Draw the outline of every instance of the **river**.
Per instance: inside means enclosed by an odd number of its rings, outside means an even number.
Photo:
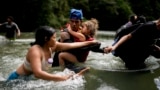
[[[30,46],[30,42],[34,41],[33,36],[34,38],[34,33],[22,33],[21,37],[17,38],[15,41],[11,41],[11,42],[7,40],[2,36],[0,38],[0,86],[0,90],[158,90],[158,85],[160,85],[160,78],[159,80],[160,73],[159,64],[160,60],[155,58],[151,56],[146,60],[147,66],[147,68],[140,70],[127,70],[124,66],[124,64],[120,58],[116,57],[111,54],[104,54],[100,53],[90,52],[86,62],[83,64],[86,66],[90,66],[91,68],[88,72],[83,75],[85,76],[77,77],[73,78],[75,79],[70,79],[66,81],[61,82],[47,81],[39,79],[26,81],[24,80],[15,80],[11,82],[7,83],[5,83],[5,81],[9,74],[13,71],[24,61],[27,50]],[[104,47],[113,43],[113,40],[114,32],[98,32],[97,39],[101,43],[101,47]],[[69,72],[66,68],[64,71],[60,71],[59,68],[60,67],[56,67],[51,69],[51,73],[58,74],[65,74]]]

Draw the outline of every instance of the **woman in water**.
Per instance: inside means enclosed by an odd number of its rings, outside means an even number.
[[[18,79],[20,75],[21,76],[27,76],[32,74],[37,78],[46,80],[61,81],[69,79],[72,75],[60,76],[53,74],[48,73],[47,71],[49,64],[52,64],[53,59],[52,61],[51,53],[55,52],[56,51],[63,51],[67,50],[81,47],[95,44],[98,42],[94,41],[79,42],[73,43],[61,43],[57,41],[56,40],[56,34],[55,30],[51,27],[47,26],[41,26],[36,30],[35,37],[35,42],[31,43],[31,47],[29,49],[27,53],[26,58],[24,61],[24,63],[20,65],[17,70],[11,73],[7,80],[7,81],[9,80]],[[89,69],[90,68],[86,68],[77,73],[78,75],[82,75],[85,71]]]

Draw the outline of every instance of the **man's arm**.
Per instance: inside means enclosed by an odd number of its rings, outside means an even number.
[[[107,46],[109,47],[104,48],[104,52],[107,53],[114,51],[115,49],[125,42],[131,38],[132,38],[132,34],[126,34],[128,35],[124,35],[117,43],[112,46]]]
[[[60,42],[73,42],[70,38],[70,36],[68,32],[64,31],[63,30],[60,34]]]
[[[0,26],[2,26],[8,23],[6,22],[2,23],[0,23]]]
[[[72,30],[70,25],[69,24],[67,28],[68,30],[68,31],[72,36],[77,38],[81,41],[85,41],[86,39],[85,35],[84,35],[80,32],[76,31],[78,32]]]
[[[17,36],[20,36],[21,33],[19,28],[17,24],[15,23],[16,30]]]

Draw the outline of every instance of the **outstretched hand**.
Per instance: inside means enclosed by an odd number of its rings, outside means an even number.
[[[19,37],[21,33],[19,31],[17,34],[18,38]]]
[[[82,75],[89,70],[90,70],[90,67],[86,67],[86,68],[82,70],[78,73],[76,74],[78,75]]]
[[[113,50],[112,46],[108,46],[104,48],[104,53],[108,54],[109,53],[113,51]]]
[[[84,73],[90,70],[90,67],[87,67],[83,69],[79,72],[75,74],[70,75],[67,79],[72,78],[70,79],[75,79],[77,77],[84,75]]]

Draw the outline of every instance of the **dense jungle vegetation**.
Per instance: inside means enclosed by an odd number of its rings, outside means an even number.
[[[22,32],[28,32],[32,31],[37,27],[41,25],[49,25],[54,27],[55,28],[59,28],[65,24],[68,20],[69,16],[69,12],[71,8],[82,9],[83,13],[84,19],[96,18],[99,22],[100,30],[114,30],[118,29],[121,25],[127,22],[128,20],[129,15],[134,14],[132,13],[139,15],[143,15],[146,17],[147,21],[152,20],[158,19],[160,15],[160,0],[1,0],[0,3],[0,23],[4,22],[5,21],[7,16],[12,15],[15,19],[15,21],[19,26]]]

